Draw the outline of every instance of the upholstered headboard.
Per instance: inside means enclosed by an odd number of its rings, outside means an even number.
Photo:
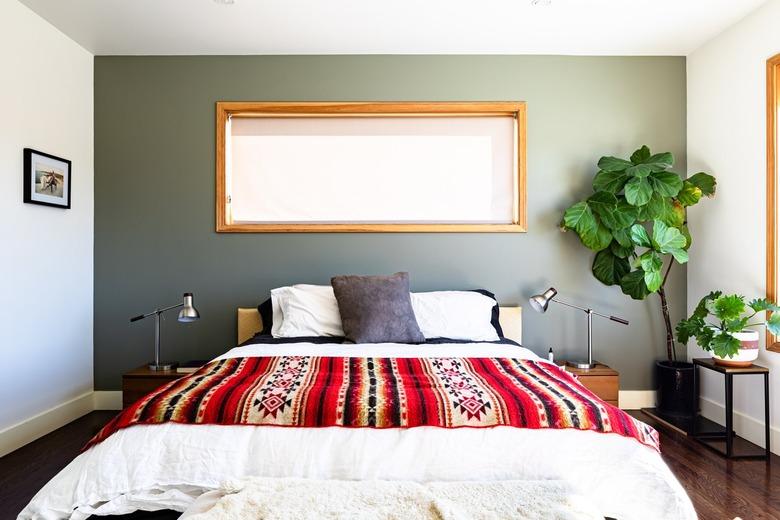
[[[262,329],[262,321],[257,308],[238,308],[237,321],[237,337],[238,345],[249,339]],[[522,344],[522,308],[519,306],[500,306],[500,323],[505,336],[510,339]]]

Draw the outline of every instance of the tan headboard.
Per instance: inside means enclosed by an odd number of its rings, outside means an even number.
[[[238,308],[237,321],[237,335],[238,345],[249,339],[262,329],[262,321],[259,313],[256,308]],[[506,337],[522,344],[522,308],[519,306],[500,306],[500,324]]]

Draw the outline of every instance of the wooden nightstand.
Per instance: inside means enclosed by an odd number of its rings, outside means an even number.
[[[178,373],[175,369],[164,371],[154,371],[149,369],[147,364],[122,374],[123,407],[127,407],[138,399],[171,381],[181,378],[188,374]]]
[[[583,385],[600,398],[610,404],[618,407],[619,373],[608,366],[597,362],[595,367],[591,369],[582,369],[566,366],[561,366],[567,371],[577,375],[578,379]],[[558,362],[559,366],[564,362]]]

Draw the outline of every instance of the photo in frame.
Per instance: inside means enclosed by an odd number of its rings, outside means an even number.
[[[23,202],[63,208],[68,210],[71,206],[71,161],[32,149],[24,148]]]

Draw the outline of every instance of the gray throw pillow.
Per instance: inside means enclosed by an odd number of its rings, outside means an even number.
[[[349,275],[332,277],[331,282],[338,305],[346,338],[356,343],[379,343],[383,342],[402,343],[423,343],[425,339],[419,328],[411,303],[408,273],[403,272],[388,276],[363,276]]]

